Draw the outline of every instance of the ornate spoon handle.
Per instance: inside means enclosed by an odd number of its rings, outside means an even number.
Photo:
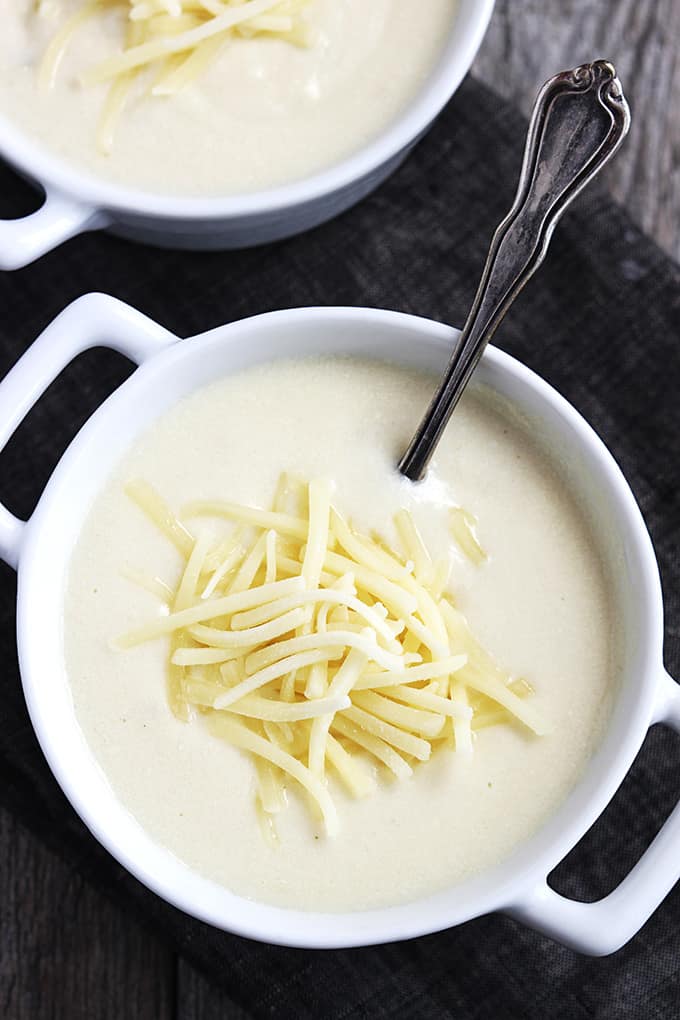
[[[477,294],[441,385],[398,467],[411,481],[422,479],[435,447],[486,346],[517,295],[544,260],[555,225],[568,205],[617,151],[630,126],[630,111],[612,63],[600,60],[557,75],[547,81],[537,97],[529,127],[518,189],[513,206],[494,234]]]

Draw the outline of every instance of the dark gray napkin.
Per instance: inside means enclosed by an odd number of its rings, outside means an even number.
[[[74,297],[94,288],[119,295],[182,336],[267,309],[320,303],[382,306],[461,324],[472,297],[493,227],[510,204],[519,170],[524,122],[496,96],[468,79],[434,128],[395,177],[358,208],[305,236],[262,249],[230,254],[163,253],[100,235],[77,238],[30,268],[0,277],[0,372],[4,373],[52,317]],[[631,945],[604,961],[584,959],[502,917],[488,916],[451,931],[405,943],[362,950],[317,953],[276,948],[221,934],[168,907],[124,872],[93,840],[65,800],[42,759],[26,715],[15,662],[14,575],[6,567],[0,571],[0,648],[6,668],[1,690],[0,797],[41,838],[225,988],[236,1016],[287,1018],[399,1017],[676,1018],[680,1011],[680,890],[675,890]],[[667,611],[666,660],[670,671],[680,675],[679,455],[680,451],[680,272],[595,186],[559,226],[548,261],[502,327],[496,342],[538,371],[574,403],[604,438],[631,482],[652,533],[662,569]],[[680,795],[678,748],[672,733],[656,727],[613,805],[553,877],[559,892],[590,900],[607,893],[629,871]],[[17,512],[27,516],[66,443],[102,398],[127,375],[130,366],[111,352],[90,352],[69,369],[30,416],[0,459],[0,496]],[[16,215],[30,204],[25,187],[7,171],[0,173],[0,215]]]

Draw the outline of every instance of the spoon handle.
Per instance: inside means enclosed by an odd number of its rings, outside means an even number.
[[[560,73],[547,81],[538,95],[530,121],[519,184],[513,206],[495,232],[474,302],[456,345],[445,376],[398,467],[402,474],[414,481],[422,478],[436,445],[485,348],[512,303],[544,259],[555,225],[566,208],[618,149],[630,126],[630,111],[612,63],[602,60]]]

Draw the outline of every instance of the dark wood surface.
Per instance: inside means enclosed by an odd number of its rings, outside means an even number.
[[[529,113],[538,85],[558,71],[601,57],[614,61],[634,116],[629,138],[611,166],[605,172],[612,195],[627,209],[638,224],[667,252],[680,261],[680,0],[499,0],[490,28],[472,72]]]
[[[44,848],[5,812],[0,810],[0,1016],[9,1020],[171,1020],[241,1020],[225,1009],[223,997],[194,970],[95,891],[71,868]],[[680,0],[499,0],[494,20],[473,72],[528,111],[538,84],[554,72],[603,55],[615,61],[635,114],[630,140],[608,173],[609,187],[618,201],[627,206],[635,219],[669,254],[680,257]]]

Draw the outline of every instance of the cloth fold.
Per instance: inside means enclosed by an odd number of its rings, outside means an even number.
[[[156,251],[97,233],[77,238],[23,271],[0,276],[0,373],[6,372],[45,325],[68,301],[89,290],[104,290],[126,300],[182,336],[272,308],[316,304],[366,305],[399,309],[460,325],[471,302],[494,226],[510,206],[519,172],[525,125],[521,117],[482,85],[469,79],[397,174],[359,207],[307,235],[261,249],[213,254]],[[224,988],[237,1016],[258,1018],[439,1017],[482,1018],[677,1017],[680,973],[680,889],[675,889],[643,931],[619,954],[604,960],[584,959],[501,916],[484,917],[447,932],[403,943],[352,951],[306,952],[262,945],[215,931],[163,903],[126,873],[97,844],[69,806],[45,764],[29,723],[18,679],[14,627],[16,582],[11,570],[0,568],[0,645],[3,654],[0,799],[48,845]],[[680,272],[595,185],[590,188],[557,229],[547,261],[501,327],[495,342],[537,371],[566,396],[595,427],[622,466],[640,502],[659,557],[666,602],[666,666],[680,677],[680,488],[677,478],[680,448]],[[608,892],[630,870],[680,795],[678,743],[671,731],[656,727],[611,807],[553,876],[556,889],[571,896],[592,900]],[[63,448],[87,416],[130,370],[120,356],[97,350],[80,358],[49,391],[0,457],[0,497],[17,513],[28,515]],[[15,215],[26,210],[26,187],[5,167],[0,170],[0,214]]]

